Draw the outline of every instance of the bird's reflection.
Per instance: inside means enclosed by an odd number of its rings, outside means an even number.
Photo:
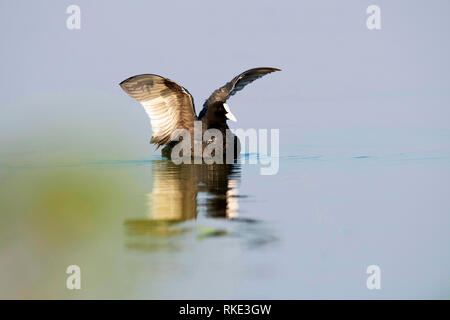
[[[152,192],[148,194],[149,216],[150,220],[160,220],[171,221],[195,219],[201,206],[204,207],[207,215],[213,217],[233,218],[237,217],[238,211],[238,181],[240,177],[240,167],[236,164],[186,164],[176,165],[169,161],[156,161],[153,167],[153,188]],[[206,204],[199,203],[198,197],[200,193],[206,193]]]
[[[238,215],[239,203],[239,193],[238,189],[241,169],[240,164],[185,164],[175,165],[171,160],[157,160],[152,163],[152,191],[146,195],[148,212],[146,219],[136,219],[126,220],[125,224],[128,234],[134,236],[154,235],[161,236],[177,235],[189,231],[190,227],[178,224],[181,222],[196,219],[199,213],[214,218],[236,219]],[[168,243],[157,243],[153,241],[149,243],[135,242],[127,244],[128,248],[139,246],[139,249],[158,249],[162,247],[167,247]],[[205,232],[206,236],[224,235],[223,230],[210,229]]]

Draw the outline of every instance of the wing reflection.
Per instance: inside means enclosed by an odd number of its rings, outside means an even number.
[[[153,185],[152,192],[147,195],[148,199],[148,206],[149,210],[148,215],[149,219],[154,220],[179,221],[194,219],[197,214],[197,202],[198,184],[196,174],[196,168],[192,165],[176,165],[171,162],[161,161],[153,163]]]
[[[215,164],[211,165],[201,164],[194,164],[190,165],[186,164],[176,165],[169,161],[157,161],[153,167],[153,187],[152,192],[148,194],[149,214],[149,218],[153,220],[180,221],[195,219],[200,208],[205,210],[206,215],[214,217],[233,218],[237,217],[238,213],[238,182],[240,178],[240,167],[236,164]],[[206,203],[198,205],[200,193],[205,195]]]
[[[152,168],[152,179],[153,183],[152,192],[147,195],[148,207],[148,219],[125,220],[128,234],[136,236],[145,235],[157,235],[164,236],[175,235],[186,232],[190,227],[177,226],[178,222],[195,219],[200,212],[210,217],[234,219],[238,217],[238,189],[241,168],[239,164],[215,164],[211,165],[201,164],[186,164],[176,165],[168,160],[153,161]],[[129,242],[128,247],[134,247],[138,245],[140,249],[155,249],[166,245],[153,242],[146,245],[141,242],[133,244]],[[224,234],[219,230],[210,230],[207,235],[219,235]]]
[[[209,165],[203,164],[193,165],[176,165],[168,160],[152,161],[152,192],[147,195],[148,205],[147,217],[142,219],[125,220],[125,228],[128,235],[125,246],[130,249],[145,251],[173,251],[186,250],[196,241],[213,238],[222,237],[239,241],[251,248],[262,247],[277,240],[266,224],[256,219],[247,217],[239,217],[239,199],[243,198],[239,193],[241,174],[241,164],[219,164]],[[217,220],[205,219],[195,223],[190,223],[199,217],[204,218],[205,216]]]

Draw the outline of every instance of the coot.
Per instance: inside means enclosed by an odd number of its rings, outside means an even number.
[[[239,141],[237,137],[232,135],[231,139],[225,139],[228,126],[226,120],[237,121],[226,102],[230,96],[243,89],[246,85],[267,74],[281,70],[276,68],[264,67],[247,70],[235,77],[229,82],[213,92],[209,98],[204,102],[203,107],[198,116],[196,115],[193,98],[188,90],[171,80],[154,74],[144,74],[131,77],[120,83],[121,88],[129,95],[141,103],[150,118],[152,129],[152,136],[150,143],[156,144],[158,147],[163,146],[162,155],[170,158],[171,150],[181,141],[173,135],[176,129],[187,129],[192,137],[192,144],[191,155],[194,156],[194,133],[195,121],[201,121],[201,138],[202,149],[206,147],[210,141],[203,141],[203,133],[209,129],[217,129],[222,133],[223,141],[223,155],[226,156],[226,150],[232,150],[235,158],[239,153]],[[227,149],[226,143],[234,143],[233,149]]]

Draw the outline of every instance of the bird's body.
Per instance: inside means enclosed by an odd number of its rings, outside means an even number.
[[[223,156],[232,149],[235,158],[239,153],[239,139],[230,133],[226,120],[237,121],[226,103],[227,99],[248,84],[268,73],[280,70],[275,68],[254,68],[241,73],[226,84],[213,92],[211,96],[206,100],[198,116],[195,112],[194,101],[190,93],[184,88],[173,81],[157,75],[150,74],[136,75],[125,80],[119,84],[126,93],[140,102],[150,118],[152,127],[152,137],[150,142],[164,147],[162,151],[162,155],[170,158],[172,151],[182,140],[176,134],[181,128],[190,135],[191,156],[195,155],[195,146],[201,144],[201,152],[215,140],[215,136],[203,142],[204,133],[211,129],[217,129],[223,136]],[[201,124],[201,134],[194,131]]]
[[[222,138],[222,150],[233,150],[233,158],[237,158],[240,152],[240,142],[237,136],[230,132],[226,121],[219,123],[212,123],[208,120],[206,116],[204,116],[196,120],[202,123],[201,124],[200,135],[196,136],[195,133],[191,135],[191,155],[195,154],[194,146],[197,144],[201,144],[201,148],[202,152],[213,140],[208,140],[204,141],[203,137],[204,137],[206,131],[212,129],[216,129],[220,131]],[[167,158],[171,158],[171,154],[173,149],[180,141],[171,141],[163,147],[161,151],[162,155]],[[226,139],[228,136],[228,140]]]

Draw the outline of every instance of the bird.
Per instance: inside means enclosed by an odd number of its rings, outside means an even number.
[[[213,92],[205,101],[202,108],[197,117],[195,109],[194,99],[187,89],[172,80],[155,74],[141,74],[130,77],[119,83],[120,87],[131,97],[140,102],[150,119],[152,130],[151,144],[156,144],[158,148],[162,146],[162,156],[170,159],[174,147],[183,140],[173,136],[177,129],[186,129],[191,135],[191,155],[194,155],[194,129],[196,121],[200,121],[202,126],[201,140],[206,130],[213,129],[219,130],[225,138],[228,127],[227,120],[237,121],[226,102],[232,96],[253,81],[262,77],[267,74],[281,70],[277,68],[267,67],[259,67],[242,72],[224,85]],[[223,154],[225,158],[227,150],[232,150],[234,159],[238,158],[240,147],[239,138],[232,134],[230,139],[223,138]],[[202,150],[216,138],[212,136],[212,140],[201,141]],[[227,143],[233,144],[231,149],[227,149]]]

